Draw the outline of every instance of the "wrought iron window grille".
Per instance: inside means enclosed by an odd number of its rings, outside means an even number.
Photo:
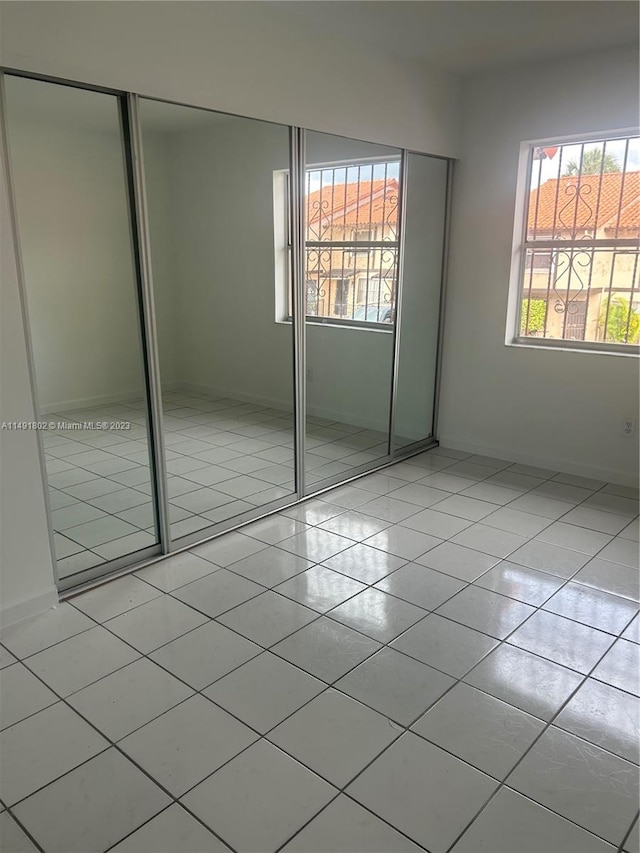
[[[305,198],[305,235],[306,317],[309,322],[333,325],[342,325],[392,331],[395,321],[399,250],[398,227],[399,201],[399,160],[376,160],[318,167],[311,166],[306,169]],[[291,232],[287,223],[287,249],[288,319],[291,315]]]
[[[580,341],[594,349],[640,350],[640,138],[636,135],[530,147],[525,217],[521,247],[519,301],[515,340],[519,342],[548,341],[556,344]]]

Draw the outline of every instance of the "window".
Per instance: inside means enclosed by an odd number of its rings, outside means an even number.
[[[398,256],[399,160],[391,160],[307,168],[306,176],[305,201],[306,240],[305,253],[307,284],[307,316],[359,323],[392,323],[394,319]]]
[[[537,270],[548,271],[552,265],[553,259],[552,253],[539,251],[534,253],[526,253],[525,260],[525,270],[533,269],[535,271]]]
[[[370,161],[307,168],[304,192],[305,222],[306,317],[312,321],[351,325],[388,326],[394,323],[398,260],[399,160]],[[291,317],[290,293],[291,240],[285,211],[289,177],[286,172],[277,172],[274,177],[277,284],[276,305],[277,319],[283,320]]]
[[[524,220],[517,250],[518,309],[516,342],[559,345],[576,340],[592,349],[618,349],[629,352],[639,351],[640,337],[640,137],[621,134],[617,137],[575,141],[560,141],[524,146],[528,161],[524,203],[520,202]]]

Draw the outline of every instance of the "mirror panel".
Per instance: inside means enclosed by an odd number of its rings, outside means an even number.
[[[361,467],[378,465],[389,454],[388,439],[393,359],[398,251],[399,177],[401,153],[398,149],[311,131],[306,132],[305,195],[306,396],[307,402],[305,472],[307,492],[313,491],[330,478],[347,477]]]
[[[180,539],[295,494],[293,355],[292,323],[285,317],[279,318],[277,302],[287,302],[288,272],[286,177],[289,169],[289,128],[188,107],[141,99],[140,105],[157,330],[164,413],[163,421],[172,541]]]
[[[138,289],[132,251],[129,204],[118,99],[112,95],[7,75],[5,81],[7,127],[24,274],[38,403],[37,418],[49,424],[43,435],[58,574],[61,579],[135,553],[158,543],[147,428],[148,405],[141,345]]]
[[[406,168],[404,246],[401,317],[399,336],[395,417],[394,424],[394,448],[403,447],[432,436],[434,413],[436,368],[447,185],[447,160],[407,152]]]

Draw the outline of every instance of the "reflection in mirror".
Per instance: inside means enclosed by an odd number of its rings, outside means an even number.
[[[284,180],[289,168],[289,130],[283,126],[143,99],[140,103],[159,355],[163,395],[165,449],[172,540],[180,539],[290,495],[295,491],[293,398],[292,323],[278,322],[274,267],[277,237],[286,231],[286,192]],[[286,246],[278,255],[286,285]]]
[[[423,155],[408,153],[406,167],[404,245],[402,289],[402,314],[399,337],[394,435],[394,447],[402,447],[427,438],[433,434],[434,401],[443,251],[446,208],[447,161]]]
[[[400,150],[316,132],[306,132],[305,199],[306,242],[305,251],[307,402],[305,477],[309,492],[329,477],[346,476],[356,469],[381,462],[388,453],[388,430],[392,374],[398,256],[398,230]]]
[[[147,403],[140,338],[137,286],[132,253],[127,190],[118,103],[116,96],[6,75],[6,116],[38,400],[38,419],[52,424],[43,435],[58,574],[63,578],[157,544],[156,515],[152,494],[147,429]]]

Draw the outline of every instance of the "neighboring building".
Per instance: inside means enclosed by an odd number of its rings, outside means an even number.
[[[331,181],[306,196],[306,234],[307,316],[388,323],[394,320],[398,246],[397,222],[399,194],[398,180],[388,177],[381,180],[360,180],[338,183]],[[344,168],[322,170],[322,174],[339,172],[345,174]]]
[[[629,332],[629,343],[638,342],[634,330],[640,323],[635,317],[640,311],[640,269],[638,245],[622,245],[616,241],[627,240],[639,241],[640,236],[640,171],[565,176],[548,180],[530,193],[527,228],[527,241],[558,241],[558,248],[547,246],[526,250],[523,284],[522,334],[580,340],[613,340],[614,312]],[[610,241],[611,245],[587,245],[591,240]]]

